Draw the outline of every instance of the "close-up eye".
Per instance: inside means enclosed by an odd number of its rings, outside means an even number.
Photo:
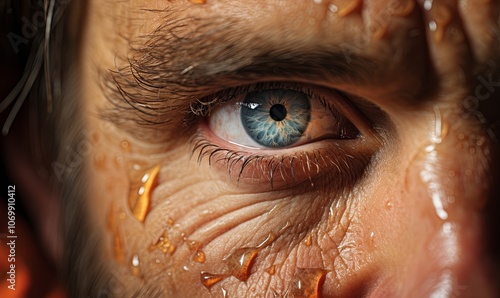
[[[0,197],[0,243],[1,297],[301,297],[329,298],[500,297],[500,31],[500,0],[245,0],[119,1],[115,0],[20,0],[0,2],[0,78],[0,179],[3,193]]]
[[[207,157],[210,165],[217,169],[229,170],[229,174],[239,182],[246,179],[251,183],[270,181],[273,186],[282,185],[295,185],[305,180],[311,181],[319,177],[327,177],[330,172],[338,176],[339,188],[354,183],[355,177],[362,175],[362,170],[376,149],[371,125],[348,96],[339,91],[324,87],[302,84],[276,82],[272,83],[262,83],[227,89],[205,98],[202,102],[208,102],[195,110],[204,110],[205,119],[201,123],[194,150],[201,149],[197,160]]]
[[[356,127],[323,98],[309,90],[293,90],[282,87],[278,89],[259,90],[243,94],[213,110],[209,118],[209,129],[218,137],[232,144],[254,148],[287,148],[326,139],[354,139],[358,137],[359,133]],[[336,97],[337,101],[341,94],[335,93]]]

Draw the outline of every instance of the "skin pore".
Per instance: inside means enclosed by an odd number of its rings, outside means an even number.
[[[86,203],[80,206],[93,239],[87,243],[78,236],[82,256],[87,249],[95,252],[74,261],[83,281],[73,280],[92,295],[185,297],[496,297],[498,264],[490,252],[488,239],[497,233],[487,212],[495,213],[495,184],[498,147],[495,136],[499,113],[498,89],[500,57],[498,1],[413,1],[409,0],[331,1],[235,1],[231,0],[181,1],[136,0],[122,1],[90,0],[81,8],[85,17],[80,34],[81,47],[74,71],[79,85],[84,131],[90,149],[83,152],[86,180]],[[218,119],[224,108],[241,103],[248,93],[278,89],[306,93],[314,107],[306,134],[297,144],[281,148],[257,149],[240,143],[224,133],[242,121],[238,117]],[[341,138],[334,134],[337,124],[350,138]],[[81,273],[86,263],[104,266]],[[78,244],[73,244],[72,251],[78,256]]]

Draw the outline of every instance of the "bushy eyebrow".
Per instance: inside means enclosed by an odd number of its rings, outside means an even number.
[[[125,66],[116,69],[102,72],[101,81],[105,94],[112,106],[103,112],[102,116],[121,125],[127,123],[152,128],[167,124],[182,127],[184,116],[189,110],[190,104],[225,88],[265,81],[306,81],[310,82],[331,80],[353,84],[363,84],[376,73],[377,65],[370,59],[360,56],[337,44],[326,43],[306,46],[298,42],[291,42],[286,38],[267,39],[237,18],[178,18],[173,12],[163,19],[169,20],[151,34],[130,41],[129,56],[122,60]]]

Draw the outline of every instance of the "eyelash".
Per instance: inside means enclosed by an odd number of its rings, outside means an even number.
[[[367,163],[366,155],[356,159],[348,152],[351,146],[340,146],[337,139],[333,144],[338,146],[326,146],[308,151],[291,148],[280,150],[296,151],[290,154],[270,155],[251,153],[224,148],[208,140],[206,132],[199,128],[192,138],[192,156],[198,151],[197,162],[201,163],[203,159],[207,158],[210,167],[220,163],[225,167],[231,178],[236,172],[238,186],[247,170],[251,173],[250,178],[258,180],[262,177],[270,182],[271,189],[280,188],[293,182],[297,183],[307,181],[313,186],[315,177],[320,173],[325,176],[336,174],[336,188],[341,189],[353,184],[362,173]],[[294,90],[305,93],[313,100],[317,100],[328,110],[339,113],[331,107],[327,99],[314,93],[311,89],[304,86],[293,86],[289,83],[277,82],[248,85],[224,90],[199,100],[191,108],[192,115],[198,120],[208,117],[212,108],[231,100],[240,95],[257,90],[261,91],[274,88]],[[296,148],[308,147],[307,143]],[[200,121],[196,121],[199,127],[203,126]],[[335,91],[339,96],[344,97],[340,92]]]
[[[294,86],[287,82],[266,82],[264,83],[259,83],[248,85],[238,86],[233,88],[225,89],[214,94],[199,99],[190,105],[191,115],[197,117],[205,117],[210,115],[210,111],[215,107],[230,101],[240,95],[255,91],[262,91],[274,89],[281,89],[302,92],[311,98],[311,100],[317,100],[326,108],[333,111],[325,98],[313,93],[313,92],[310,88]],[[191,119],[188,115],[188,120],[196,121],[196,119]]]

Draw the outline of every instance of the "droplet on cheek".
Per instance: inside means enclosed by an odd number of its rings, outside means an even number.
[[[276,267],[277,266],[273,265],[269,267],[265,270],[269,275],[274,275],[276,272]]]
[[[362,4],[362,0],[336,0],[331,2],[333,3],[329,5],[331,6],[335,6],[337,8],[333,10],[335,10],[339,17],[344,17],[349,15],[355,11],[360,9]]]
[[[308,234],[306,238],[304,240],[304,244],[307,246],[311,246],[312,244],[312,235],[310,234]]]
[[[156,244],[152,246],[151,246],[149,250],[152,251],[155,249],[158,249],[162,251],[163,253],[171,255],[175,252],[176,248],[177,247],[173,244],[172,244],[170,240],[165,233],[160,236]]]
[[[202,250],[198,250],[193,257],[193,261],[197,262],[198,263],[204,263],[206,258],[205,255],[205,254]]]
[[[311,269],[297,268],[293,280],[292,286],[288,292],[291,297],[301,297],[314,298],[321,297],[321,287],[325,276],[327,271],[320,269]]]
[[[242,281],[247,281],[251,273],[251,269],[254,261],[258,254],[259,248],[241,248],[236,250],[230,255],[225,259],[225,261],[228,267],[229,274],[237,278]]]
[[[207,272],[202,271],[200,274],[201,281],[204,286],[209,289],[214,285],[221,281],[227,277],[227,275],[221,274],[214,274]]]
[[[194,240],[187,240],[187,244],[190,251],[195,252],[193,251],[198,251],[202,246],[203,245],[199,242]]]
[[[129,198],[129,205],[134,216],[139,222],[144,222],[150,207],[151,201],[151,196],[153,191],[157,184],[157,177],[159,173],[161,166],[157,165],[149,170],[142,176],[140,181],[141,185],[137,188],[136,184],[132,184],[131,186]]]
[[[140,265],[139,256],[137,255],[133,255],[131,261],[131,270],[134,276],[139,276],[140,272]]]

